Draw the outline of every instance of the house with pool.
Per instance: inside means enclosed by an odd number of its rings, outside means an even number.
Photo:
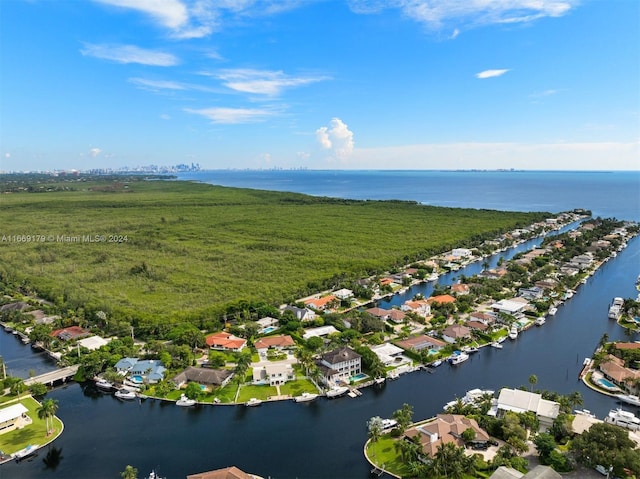
[[[361,367],[361,356],[349,347],[343,347],[323,354],[316,364],[319,368],[322,374],[322,380],[327,386],[332,386],[343,383],[348,385],[352,379],[358,380],[363,379],[363,375]]]
[[[128,380],[136,384],[141,384],[146,383],[153,384],[163,380],[166,369],[160,360],[141,360],[137,358],[132,358],[128,357],[120,360],[115,364],[116,371],[123,376],[127,376]]]

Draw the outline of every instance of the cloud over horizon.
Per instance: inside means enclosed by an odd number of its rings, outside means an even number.
[[[145,49],[132,45],[94,44],[86,43],[80,51],[83,56],[89,56],[102,59],[109,60],[122,64],[135,63],[152,66],[161,66],[165,67],[178,65],[179,61],[177,57],[169,53]]]
[[[324,126],[315,131],[317,140],[323,149],[331,151],[332,156],[341,161],[347,160],[352,155],[354,148],[353,132],[349,130],[348,126],[340,118],[333,118],[330,122],[328,127]]]
[[[489,70],[486,70],[475,74],[475,77],[479,79],[493,78],[496,77],[501,76],[509,71],[509,69],[493,69]]]

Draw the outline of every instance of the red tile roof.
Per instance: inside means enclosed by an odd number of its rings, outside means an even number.
[[[206,336],[205,340],[207,345],[210,347],[219,347],[227,349],[239,349],[243,348],[246,343],[246,339],[238,338],[231,334],[226,332],[219,332]]]
[[[444,295],[439,295],[430,297],[427,301],[430,303],[454,303],[456,300],[456,298],[450,295],[446,294]]]
[[[261,338],[254,343],[255,349],[266,349],[270,347],[290,347],[295,346],[295,343],[291,336],[287,335],[279,335],[275,336],[272,336]]]

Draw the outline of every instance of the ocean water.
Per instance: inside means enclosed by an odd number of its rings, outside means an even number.
[[[212,170],[181,174],[177,178],[225,186],[268,190],[297,192],[311,195],[353,199],[387,200],[392,199],[415,201],[429,205],[511,211],[539,211],[558,212],[579,208],[590,209],[595,216],[640,221],[640,171],[611,172],[549,171],[503,171],[357,170],[337,170],[333,171],[313,170]]]

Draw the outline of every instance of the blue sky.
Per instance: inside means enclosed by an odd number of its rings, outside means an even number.
[[[640,163],[640,2],[633,0],[151,0],[2,0],[0,7],[0,170],[44,170],[197,163],[205,168],[416,169],[505,168],[532,169],[637,170]]]

